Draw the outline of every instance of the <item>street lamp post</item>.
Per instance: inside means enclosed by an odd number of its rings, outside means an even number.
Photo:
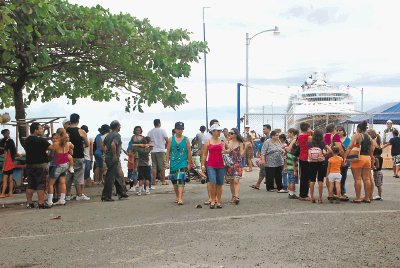
[[[249,51],[250,41],[255,37],[260,34],[267,32],[271,32],[271,30],[274,34],[275,35],[279,35],[279,29],[276,25],[275,28],[267,30],[262,31],[257,33],[251,37],[249,37],[249,33],[246,33],[246,124],[248,123],[247,120],[248,122],[247,116],[249,112],[248,107],[249,109],[248,98],[248,86],[249,74],[248,76],[249,70]]]
[[[207,54],[205,49],[204,51],[204,67],[205,85],[205,97],[206,115],[206,123],[205,125],[208,131],[208,98],[207,79]],[[205,9],[211,7],[203,7],[203,39],[204,43],[206,42],[205,27]]]
[[[244,85],[240,83],[237,83],[237,128],[240,133],[240,87]]]

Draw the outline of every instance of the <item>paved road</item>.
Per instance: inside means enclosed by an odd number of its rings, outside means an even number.
[[[184,206],[175,206],[172,186],[159,186],[150,196],[131,196],[128,200],[105,203],[99,201],[100,186],[88,189],[93,198],[88,202],[71,201],[65,207],[55,207],[49,210],[28,210],[19,205],[6,204],[6,208],[0,209],[0,267],[191,267],[371,267],[400,267],[400,240],[397,232],[400,222],[400,180],[392,178],[390,171],[385,171],[384,190],[384,201],[375,201],[370,204],[330,203],[316,204],[288,199],[286,194],[270,193],[263,190],[255,190],[248,187],[258,176],[257,168],[252,173],[247,173],[242,181],[241,202],[239,206],[225,203],[223,209],[194,208],[206,200],[205,186],[197,183],[190,183],[187,188]],[[349,195],[353,197],[351,175],[347,184]],[[229,201],[229,186],[224,186],[224,200]],[[51,220],[57,216],[62,216],[57,220]]]

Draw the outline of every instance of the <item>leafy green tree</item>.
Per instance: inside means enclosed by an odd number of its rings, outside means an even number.
[[[78,98],[91,98],[96,101],[106,101],[123,98],[126,111],[137,109],[142,112],[143,105],[149,105],[160,102],[166,107],[176,108],[187,101],[185,94],[180,93],[175,83],[177,78],[190,76],[191,62],[198,62],[200,53],[207,49],[205,43],[190,40],[190,33],[183,29],[165,30],[152,26],[147,19],[140,20],[128,14],[112,14],[101,6],[87,7],[71,4],[64,0],[0,0],[0,108],[15,106],[16,119],[25,119],[25,108],[33,101],[39,100],[46,102],[65,95],[74,104]],[[26,135],[26,129],[20,127],[20,138]]]

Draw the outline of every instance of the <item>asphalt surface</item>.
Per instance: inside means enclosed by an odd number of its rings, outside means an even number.
[[[384,171],[384,201],[375,201],[370,204],[353,204],[349,202],[338,204],[331,204],[326,201],[327,192],[324,188],[324,203],[320,204],[288,199],[287,194],[272,193],[250,188],[258,176],[258,169],[246,174],[242,182],[240,205],[229,204],[230,194],[229,186],[223,186],[223,208],[211,210],[203,204],[207,197],[205,185],[193,182],[187,185],[183,206],[176,206],[172,186],[158,185],[151,195],[131,196],[128,200],[100,203],[101,186],[95,186],[87,189],[87,193],[93,198],[89,201],[71,201],[67,205],[46,210],[27,209],[23,206],[24,194],[0,202],[0,262],[0,267],[218,267],[400,267],[400,240],[397,232],[400,222],[400,180],[393,178],[391,171]],[[353,181],[350,171],[347,186],[349,196],[354,198]],[[201,203],[203,208],[194,208]]]

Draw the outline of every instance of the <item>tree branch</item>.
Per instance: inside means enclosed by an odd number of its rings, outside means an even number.
[[[10,87],[13,83],[14,82],[8,79],[3,76],[5,74],[1,74],[0,77],[0,81],[7,85],[10,85]]]

